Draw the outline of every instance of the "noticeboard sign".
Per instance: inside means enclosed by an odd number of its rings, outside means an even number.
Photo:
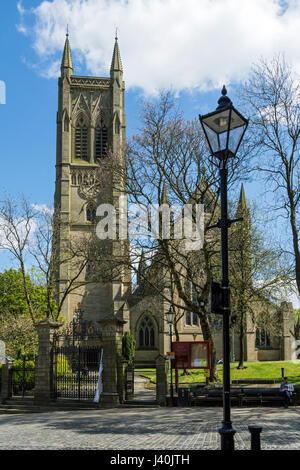
[[[172,366],[177,369],[210,369],[210,342],[206,341],[198,342],[176,342],[172,343],[172,349],[175,353],[175,359],[176,360],[172,361]]]
[[[173,352],[166,352],[166,356],[164,356],[168,359],[175,359],[175,353]]]

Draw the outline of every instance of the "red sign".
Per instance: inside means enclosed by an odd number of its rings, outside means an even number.
[[[197,342],[172,342],[172,349],[175,353],[175,359],[172,363],[172,367],[176,369],[210,369],[210,341]]]

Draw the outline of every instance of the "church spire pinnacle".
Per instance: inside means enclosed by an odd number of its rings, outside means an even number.
[[[73,65],[72,60],[71,49],[69,39],[69,27],[67,26],[66,40],[65,43],[63,55],[62,59],[61,68],[62,75],[63,77],[66,72],[70,75],[73,75]]]
[[[116,27],[116,32],[114,49],[113,54],[111,66],[111,74],[113,74],[115,72],[123,72],[122,62],[121,59],[119,47],[118,42],[118,30]]]
[[[162,198],[162,204],[168,204],[169,206],[169,201],[167,189],[166,183],[164,181],[163,185]]]
[[[239,202],[239,207],[242,209],[248,209],[248,205],[247,200],[246,198],[243,184],[242,183],[241,188]]]
[[[143,248],[142,250],[138,268],[137,277],[137,283],[138,285],[142,285],[144,283],[144,279],[146,274],[147,268],[146,258]]]

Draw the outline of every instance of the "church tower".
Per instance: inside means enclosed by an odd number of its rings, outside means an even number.
[[[126,126],[124,107],[124,99],[125,85],[123,81],[123,70],[117,37],[115,41],[110,73],[108,78],[97,77],[75,76],[74,71],[69,37],[67,33],[61,66],[61,75],[58,81],[57,146],[56,173],[55,210],[60,219],[57,243],[57,256],[62,258],[64,250],[70,241],[95,231],[97,220],[96,214],[98,206],[103,202],[111,202],[117,207],[119,196],[126,197],[124,181],[119,183],[117,188],[112,185],[109,190],[102,191],[101,182],[98,177],[103,167],[107,167],[112,154],[125,169],[125,159],[124,155]],[[92,263],[88,263],[78,278],[73,283],[79,287],[67,295],[62,312],[66,319],[70,321],[78,304],[81,303],[85,318],[94,322],[105,319],[112,319],[120,310],[124,316],[124,299],[130,284],[130,277],[125,270],[120,270],[120,277],[102,282],[84,282],[88,277]],[[71,261],[58,265],[57,272],[57,282],[60,299],[63,294],[72,277]],[[116,241],[111,241],[109,251],[112,256],[115,251],[126,250],[126,244],[121,245]]]

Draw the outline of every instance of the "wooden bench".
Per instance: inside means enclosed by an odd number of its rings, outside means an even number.
[[[275,402],[283,404],[284,400],[283,394],[281,393],[279,388],[250,388],[248,389],[242,389],[241,405],[252,403],[258,403],[262,406],[264,402],[265,403]],[[291,399],[291,404],[295,404],[296,393],[293,391]]]
[[[240,389],[231,389],[230,396],[231,404],[236,404],[239,406],[247,405],[248,403],[253,404],[258,404],[262,406],[265,403],[274,403],[283,404],[284,400],[283,396],[279,388],[242,388]],[[211,403],[221,404],[223,400],[223,390],[211,390],[204,389],[198,390],[190,391],[190,402],[191,406],[200,405]],[[296,393],[294,391],[291,398],[291,404],[295,404]]]
[[[222,404],[223,400],[223,389],[217,390],[196,390],[190,392],[191,396],[191,405],[201,405],[211,403]],[[238,404],[240,407],[242,394],[241,389],[232,389],[230,394],[231,404]]]

